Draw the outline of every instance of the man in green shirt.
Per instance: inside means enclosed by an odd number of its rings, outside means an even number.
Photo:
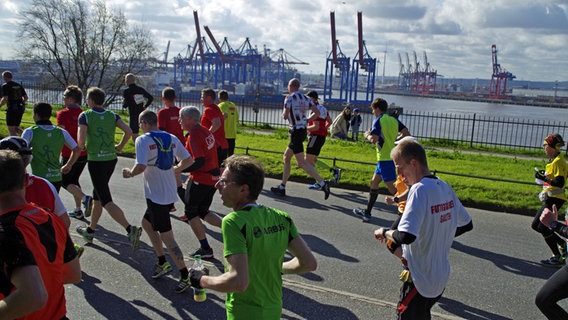
[[[405,125],[396,118],[388,115],[388,104],[384,99],[376,98],[371,104],[372,112],[375,117],[372,127],[369,131],[364,133],[365,139],[369,142],[376,145],[377,155],[377,164],[372,178],[370,184],[369,198],[367,204],[366,209],[361,209],[357,208],[353,209],[354,214],[362,216],[362,222],[369,222],[371,217],[371,212],[377,199],[379,192],[379,184],[384,181],[390,194],[394,195],[396,191],[394,184],[396,180],[396,171],[394,163],[390,156],[390,152],[394,148],[396,139],[411,135]]]
[[[316,259],[299,233],[289,214],[279,210],[258,205],[256,201],[263,187],[264,179],[264,172],[259,162],[248,156],[234,155],[225,160],[225,169],[216,187],[219,191],[223,205],[234,210],[222,219],[222,231],[224,242],[224,255],[226,260],[225,273],[219,276],[208,276],[197,270],[190,270],[190,278],[192,286],[198,288],[207,288],[222,292],[227,292],[226,303],[227,319],[280,319],[282,311],[282,274],[297,274],[314,271],[317,266]],[[287,250],[295,257],[283,263],[283,257]]]
[[[76,142],[66,130],[58,126],[53,125],[50,120],[52,112],[52,106],[47,103],[41,102],[35,104],[33,108],[35,125],[26,129],[22,134],[22,138],[25,139],[32,150],[31,170],[34,175],[44,178],[54,185],[58,193],[62,184],[62,173],[68,173],[80,155],[80,150]],[[71,156],[63,166],[60,166],[59,155],[64,145],[72,150]]]
[[[87,104],[89,109],[80,114],[78,121],[79,126],[77,138],[79,147],[87,150],[87,165],[93,187],[92,203],[86,203],[85,217],[92,215],[89,225],[83,226],[78,226],[76,230],[88,243],[93,241],[95,233],[103,208],[109,213],[111,217],[125,229],[132,246],[133,252],[139,248],[142,229],[138,226],[131,225],[126,218],[123,211],[113,200],[109,185],[110,180],[118,160],[117,153],[121,151],[132,135],[132,131],[116,113],[105,109],[104,105],[106,94],[101,88],[92,87],[87,90]],[[115,145],[115,131],[117,127],[124,132],[119,144]]]
[[[238,114],[238,108],[233,102],[229,101],[229,96],[227,90],[221,90],[218,95],[219,102],[218,106],[221,110],[224,116],[224,126],[225,136],[228,143],[229,144],[227,152],[227,156],[231,156],[234,153],[236,137],[239,115]]]

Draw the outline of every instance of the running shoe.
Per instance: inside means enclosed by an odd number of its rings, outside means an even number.
[[[94,232],[91,232],[91,233],[87,231],[88,226],[77,226],[76,231],[79,234],[89,243],[92,243],[94,238]]]
[[[362,216],[361,217],[363,222],[369,222],[370,220],[371,215],[366,213],[365,210],[359,209],[353,209],[353,213],[356,215]]]
[[[191,286],[190,279],[189,277],[185,278],[181,278],[181,276],[175,290],[176,293],[181,293],[183,292]]]
[[[156,279],[161,277],[166,274],[172,271],[173,269],[171,265],[167,262],[165,262],[161,265],[157,263],[156,262],[154,273],[153,271],[152,278]]]
[[[307,187],[311,190],[321,190],[322,188],[320,184],[316,182],[316,183],[313,184]]]
[[[270,190],[275,194],[279,195],[284,196],[286,195],[286,191],[285,188],[281,188],[278,186],[276,187],[271,187],[271,189]]]
[[[201,255],[201,258],[204,259],[211,259],[214,257],[212,248],[211,247],[207,249],[203,248],[200,247],[194,252],[190,254],[190,257],[194,258],[197,255]]]
[[[77,244],[74,244],[74,248],[75,248],[77,254],[77,258],[80,258],[82,255],[84,251],[84,247],[81,246]]]
[[[84,210],[84,216],[86,217],[90,217],[91,215],[92,209],[92,205],[93,199],[91,196],[87,195],[86,194],[83,198],[82,203]]]
[[[341,176],[341,172],[342,170],[338,168],[334,168],[332,169],[333,171],[334,183],[337,184],[339,183]]]
[[[545,260],[540,260],[541,264],[548,266],[557,267],[559,268],[565,265],[565,259],[561,256],[554,256],[549,259]]]
[[[324,180],[324,186],[323,184],[322,189],[324,193],[324,199],[327,200],[329,198],[330,194],[330,181],[328,180]]]
[[[67,214],[68,212],[69,217],[72,217],[78,219],[83,219],[84,215],[83,216],[83,212],[80,208],[76,208],[76,209],[68,211]]]
[[[129,232],[128,236],[130,243],[131,241],[132,248],[132,252],[134,252],[138,250],[140,246],[140,239],[142,232],[142,228],[137,226],[131,226],[130,232]]]

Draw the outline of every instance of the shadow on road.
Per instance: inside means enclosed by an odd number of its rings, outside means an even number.
[[[356,315],[348,309],[334,305],[324,304],[284,287],[283,290],[283,309],[299,316],[297,317],[282,314],[282,319],[296,320],[297,319],[325,319],[329,320],[334,319],[348,320],[353,319],[359,319]]]
[[[190,291],[189,293],[179,295],[181,299],[172,299],[172,305],[176,305],[176,307],[178,314],[175,316],[170,315],[162,311],[158,308],[140,300],[135,300],[131,303],[140,307],[148,310],[160,316],[160,319],[170,320],[183,319],[226,319],[226,311],[224,305],[224,299],[208,292],[207,295],[207,300],[203,302],[194,302],[193,295]]]
[[[287,194],[286,196],[277,195],[273,193],[269,190],[264,190],[260,193],[262,195],[272,199],[272,200],[290,204],[292,204],[297,207],[302,208],[311,209],[316,208],[324,210],[328,210],[325,199],[322,191],[307,190],[306,192],[310,192],[309,197],[305,197],[304,198],[305,194],[298,194],[301,196],[296,196],[291,194]],[[259,203],[262,203],[262,199],[260,199]],[[292,192],[292,190],[289,191]],[[313,195],[310,194],[313,193]]]
[[[130,302],[123,299],[119,296],[113,293],[101,289],[96,285],[102,282],[97,278],[93,277],[84,272],[82,273],[82,281],[75,286],[83,290],[86,301],[106,319],[115,320],[113,319],[120,320],[125,319],[125,315],[132,319],[146,319],[151,320],[151,318],[146,316],[134,307],[132,306]]]
[[[454,241],[452,248],[470,255],[487,260],[491,262],[500,269],[514,274],[541,279],[548,279],[558,269],[547,268],[536,262],[519,259],[515,257],[501,254],[462,244],[458,241]]]
[[[306,242],[314,253],[317,253],[329,257],[336,258],[343,261],[350,262],[359,262],[359,260],[351,256],[341,253],[335,246],[328,242],[323,240],[317,236],[306,234],[302,234],[302,237]]]
[[[490,312],[469,306],[458,301],[443,297],[437,302],[440,307],[448,312],[460,317],[464,319],[475,320],[511,320],[511,318],[504,317]]]

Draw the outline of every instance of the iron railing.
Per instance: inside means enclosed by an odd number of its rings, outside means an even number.
[[[518,149],[542,149],[542,141],[549,133],[558,132],[564,137],[568,131],[568,123],[559,119],[544,120],[507,118],[476,114],[459,114],[416,111],[403,111],[399,118],[409,129],[412,135],[422,139],[437,139],[463,143],[467,143],[471,147],[477,146],[488,147],[502,147]],[[233,100],[239,107],[239,115],[241,123],[256,125],[266,125],[272,127],[286,127],[287,123],[281,119],[283,95],[282,100],[270,103],[264,102],[249,102],[236,96]],[[42,101],[54,104],[62,104],[62,91],[34,83],[23,83],[28,93],[30,103]],[[189,96],[181,94],[177,101],[177,105],[184,106],[193,105],[201,108],[201,103],[198,95]],[[370,108],[360,108],[363,120],[361,132],[371,127],[374,116],[370,112]],[[156,110],[163,107],[160,90],[149,90],[155,97],[151,109]],[[122,103],[121,94],[117,94],[117,99],[109,105],[110,110],[122,111]],[[341,111],[340,107],[335,110],[328,110],[333,120]]]

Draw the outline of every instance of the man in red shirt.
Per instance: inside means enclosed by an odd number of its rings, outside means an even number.
[[[225,136],[224,125],[224,116],[219,107],[215,104],[216,94],[213,89],[208,88],[202,90],[201,97],[201,101],[204,107],[203,114],[201,118],[201,125],[209,130],[214,135],[216,144],[218,163],[219,167],[221,167],[223,162],[227,157],[228,143]]]
[[[90,208],[92,201],[92,197],[83,193],[79,181],[80,176],[87,162],[87,150],[82,150],[78,159],[72,167],[70,172],[62,175],[62,187],[72,194],[75,202],[75,208],[68,212],[69,216],[79,219],[83,219],[83,212],[81,209],[81,203],[85,206],[85,212],[88,217],[90,214]],[[77,141],[78,121],[79,116],[82,112],[80,105],[83,98],[82,90],[77,85],[68,85],[63,95],[65,108],[59,111],[56,116],[57,125],[67,131],[75,141]],[[71,156],[71,151],[68,147],[64,146],[61,152],[61,165],[63,166]]]
[[[24,182],[26,173],[24,163],[17,152],[10,150],[0,150],[0,157],[0,195],[0,225],[2,230],[0,240],[0,318],[37,319],[66,319],[66,307],[64,283],[78,283],[81,279],[81,271],[79,261],[68,232],[61,220],[51,213],[28,203],[25,198]],[[47,292],[47,302],[42,292]],[[41,277],[38,284],[38,269]]]
[[[215,213],[209,210],[211,204],[216,190],[215,185],[219,179],[220,171],[217,161],[217,153],[215,139],[212,133],[199,123],[201,115],[199,110],[195,107],[185,107],[180,110],[180,116],[179,120],[183,129],[188,131],[186,142],[186,148],[194,159],[194,163],[183,172],[190,172],[190,177],[185,195],[185,214],[193,231],[200,243],[200,248],[189,255],[191,256],[200,255],[206,259],[213,258],[213,251],[208,242],[206,237],[205,228],[201,220],[202,219],[215,226],[221,228],[221,218]]]
[[[174,135],[185,145],[185,138],[183,130],[179,122],[179,114],[180,108],[175,105],[176,96],[175,89],[169,87],[165,87],[162,92],[162,100],[166,106],[159,110],[157,114],[158,118],[158,128],[169,133]]]
[[[157,112],[158,122],[158,128],[169,133],[175,135],[185,146],[186,140],[182,127],[179,122],[179,112],[181,108],[175,105],[176,96],[175,89],[167,87],[162,90],[162,100],[166,106]],[[176,180],[178,191],[178,195],[183,202],[185,191],[182,186],[181,175],[176,173]],[[180,220],[185,221],[185,215],[180,216]],[[176,211],[175,206],[172,205],[172,211]]]

